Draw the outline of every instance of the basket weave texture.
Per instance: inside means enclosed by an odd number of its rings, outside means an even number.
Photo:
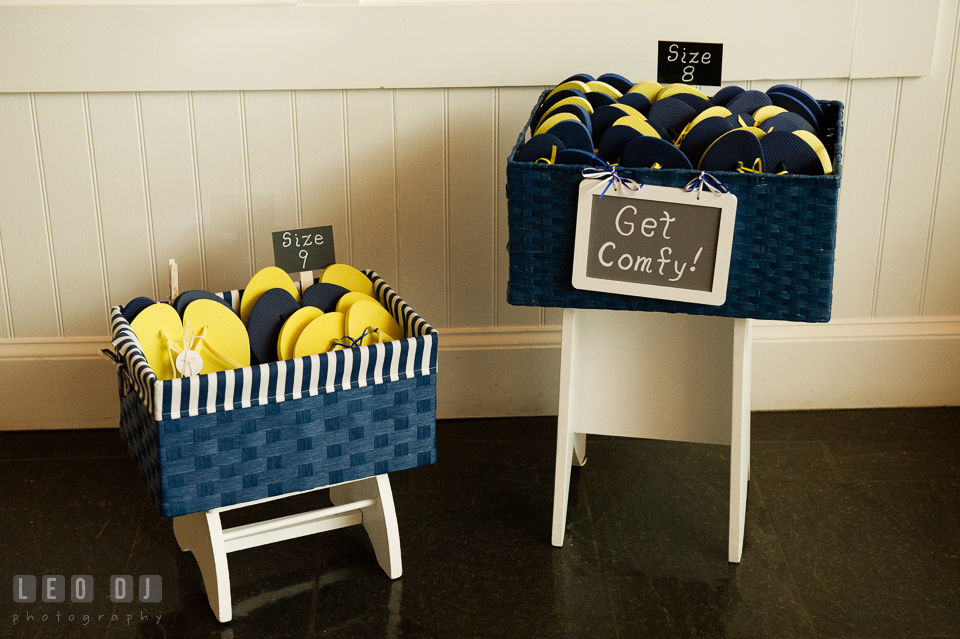
[[[121,399],[121,434],[161,515],[171,517],[306,490],[436,462],[435,423],[436,374],[238,410],[156,422],[135,392],[128,392]]]
[[[368,273],[380,289],[382,299],[396,299],[390,311],[416,329],[417,336],[377,347],[365,347],[226,372],[232,377],[264,380],[263,387],[273,389],[261,397],[247,393],[239,406],[230,401],[215,402],[215,411],[203,411],[204,401],[193,410],[183,410],[170,418],[170,403],[156,400],[170,382],[153,378],[125,321],[117,320],[114,328],[122,361],[118,368],[121,402],[120,433],[161,515],[172,517],[326,486],[436,462],[436,332],[409,309],[375,274]],[[296,369],[329,371],[316,386],[307,384],[311,375],[303,374],[303,388],[274,383],[285,368],[277,364],[296,365]],[[369,377],[344,367],[344,356],[369,367]],[[395,370],[374,368],[377,361],[396,361]],[[177,382],[208,378],[207,389],[221,372]],[[151,380],[143,397],[141,377]],[[216,395],[222,396],[224,385],[221,379]]]
[[[512,157],[527,138],[530,120],[520,135],[507,163],[509,281],[506,298],[512,305],[666,312],[805,322],[828,322],[831,312],[838,197],[840,183],[843,106],[841,102],[820,102],[828,121],[835,124],[824,132],[824,141],[833,162],[834,174],[823,176],[756,174],[729,172],[712,173],[738,197],[738,201],[726,300],[721,307],[575,289],[571,284],[579,184],[583,179],[580,166],[515,162]],[[683,188],[700,171],[677,169],[618,169],[618,174],[644,184]]]

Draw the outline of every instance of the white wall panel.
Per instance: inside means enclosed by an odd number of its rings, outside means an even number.
[[[960,316],[960,215],[960,84],[952,76],[946,125],[945,139],[943,144],[937,195],[928,256],[928,264],[924,286],[922,315],[927,316]],[[954,47],[954,66],[957,51]]]
[[[255,271],[274,264],[272,232],[300,228],[300,215],[294,110],[291,91],[266,91],[262,92],[247,92],[243,93],[244,117],[251,200]],[[235,288],[243,287],[246,282],[237,282]]]
[[[345,118],[345,92],[341,91],[295,91],[297,131],[297,142],[302,223],[304,227],[329,225],[333,226],[336,257],[340,262],[351,263],[348,195],[347,180]]]
[[[207,286],[214,292],[242,288],[253,274],[252,243],[248,181],[241,109],[240,94],[233,92],[204,92],[192,94],[197,163]]]
[[[151,213],[157,283],[156,287],[158,298],[166,299],[169,288],[168,260],[177,260],[179,287],[181,291],[207,288],[201,241],[199,209],[200,186],[196,163],[196,152],[190,94],[185,93],[160,92],[139,94],[146,172],[145,184]]]
[[[943,2],[941,8],[939,26],[931,73],[918,78],[903,78],[902,83],[888,205],[884,229],[877,297],[875,311],[877,317],[902,317],[919,315],[921,310],[921,296],[933,209],[933,197],[939,177],[938,169],[943,135],[946,85],[953,71],[951,67],[956,19],[956,3]]]
[[[557,333],[558,310],[509,306],[506,302],[508,225],[505,192],[506,160],[542,86],[480,88],[75,94],[0,94],[0,338],[14,338],[0,344],[0,385],[23,362],[39,380],[48,361],[72,359],[74,342],[106,335],[106,305],[141,294],[166,296],[168,258],[179,261],[181,290],[203,288],[214,291],[243,286],[255,269],[273,263],[270,233],[279,228],[333,224],[339,261],[376,269],[431,323],[448,331],[444,361],[448,416],[554,411],[557,344],[543,337]],[[841,99],[847,106],[832,325],[798,326],[796,335],[777,323],[754,334],[760,346],[755,405],[767,408],[873,406],[888,402],[932,404],[954,398],[960,291],[960,99],[954,100],[958,0],[943,0],[932,74],[918,79],[804,79],[801,86],[819,99]],[[459,392],[478,369],[491,389],[511,387],[500,403],[476,403]],[[928,371],[939,383],[916,382],[893,392],[870,371],[895,371],[902,359],[919,379]],[[813,384],[803,396],[785,389],[797,375],[809,381],[824,364],[843,385]],[[745,84],[760,91],[780,81],[757,79]],[[531,365],[522,376],[500,360]]]
[[[109,280],[108,298],[111,306],[126,303],[135,297],[156,294],[152,234],[145,194],[144,169],[136,95],[132,93],[108,93],[88,95],[92,139],[103,233],[104,249]]]
[[[449,222],[449,327],[491,326],[495,325],[495,285],[496,271],[494,247],[496,227],[494,214],[499,195],[498,164],[495,152],[495,89],[455,89],[449,92],[447,132]]]
[[[538,87],[526,88],[501,88],[497,90],[497,138],[496,154],[498,186],[497,191],[497,233],[494,247],[497,263],[497,326],[540,325],[541,310],[534,307],[521,307],[509,305],[506,300],[506,292],[509,270],[509,261],[506,246],[509,238],[507,202],[505,193],[506,185],[506,169],[507,159],[527,121],[542,89]]]
[[[597,44],[628,38],[630,55],[621,56],[620,74],[654,77],[657,40],[725,43],[724,69],[728,78],[913,76],[928,73],[938,0],[911,0],[908,11],[894,0],[690,0],[507,2],[450,2],[408,3],[403,6],[374,6],[356,1],[289,2],[292,6],[149,6],[149,0],[140,0],[132,6],[88,7],[0,6],[0,58],[8,62],[0,68],[0,91],[257,90],[315,88],[402,88],[476,86],[530,86],[557,81],[572,69],[596,69],[611,64],[611,48]],[[529,37],[532,24],[552,42],[590,43],[594,46],[548,46],[543,38]],[[744,20],[758,19],[780,28],[744,29]]]
[[[398,292],[420,315],[437,328],[447,327],[448,254],[447,235],[448,220],[445,130],[446,120],[446,91],[438,89],[414,89],[395,92],[397,187],[398,279],[396,285]]]
[[[58,308],[44,197],[30,95],[21,94],[0,94],[0,152],[0,241],[3,251],[3,280],[5,287],[2,303],[4,316],[1,330],[4,337],[25,337],[55,336],[59,334]]]
[[[6,283],[6,275],[4,265],[4,260],[2,246],[2,235],[0,235],[0,339],[9,338],[13,335],[12,322],[10,315],[10,301],[7,293],[8,287]]]
[[[843,162],[839,206],[832,317],[837,318],[872,317],[881,231],[884,218],[898,84],[897,80],[854,80],[851,87],[843,154]]]
[[[108,312],[100,220],[92,162],[92,151],[88,128],[89,124],[84,94],[41,94],[36,96],[36,111],[56,269],[62,328],[65,336],[101,335],[108,327]]]
[[[349,210],[351,251],[353,267],[374,269],[390,284],[398,281],[396,216],[397,208],[395,148],[394,92],[385,90],[364,90],[349,93],[347,97],[347,127],[349,162],[350,206]]]
[[[819,100],[834,100],[843,102],[846,106],[849,98],[849,93],[850,81],[845,78],[826,78],[824,79],[809,79],[801,81],[798,86],[806,91]]]

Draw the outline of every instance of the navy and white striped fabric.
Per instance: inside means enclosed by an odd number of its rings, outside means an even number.
[[[375,272],[364,271],[374,284],[377,297],[405,330],[406,339],[332,352],[187,378],[158,380],[146,361],[137,338],[117,306],[112,309],[113,344],[118,354],[122,357],[135,389],[156,420],[161,421],[299,399],[303,397],[434,374],[437,370],[438,333],[410,308]],[[239,313],[241,290],[219,294]]]

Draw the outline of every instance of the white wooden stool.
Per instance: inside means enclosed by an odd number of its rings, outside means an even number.
[[[750,448],[750,420],[751,320],[674,314],[599,310],[565,309],[563,318],[560,389],[552,544],[561,547],[565,532],[571,464],[582,465],[586,459],[586,434],[592,434],[731,445],[731,469],[728,561],[739,562],[742,554]]]
[[[399,535],[393,498],[388,476],[384,474],[331,486],[329,496],[335,506],[225,529],[221,527],[220,513],[302,493],[293,493],[177,517],[173,521],[174,532],[181,550],[192,552],[200,568],[210,605],[218,620],[225,623],[232,619],[232,605],[227,554],[232,552],[358,524],[362,524],[370,538],[379,564],[392,580],[402,575]]]

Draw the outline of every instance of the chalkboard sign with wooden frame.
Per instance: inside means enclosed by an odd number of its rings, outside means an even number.
[[[737,200],[731,193],[687,192],[682,189],[647,185],[633,192],[622,186],[615,189],[602,180],[586,179],[580,184],[574,252],[572,285],[579,289],[718,306],[725,303],[732,248]]]

